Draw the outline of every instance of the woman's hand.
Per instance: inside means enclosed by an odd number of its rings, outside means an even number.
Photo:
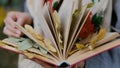
[[[24,26],[26,24],[31,24],[32,23],[32,19],[28,13],[19,12],[13,11],[11,12],[9,12],[4,20],[5,24],[5,26],[3,32],[5,34],[8,36],[19,37],[22,35],[23,35],[22,32],[17,29],[13,23],[14,22],[16,22],[22,26]]]

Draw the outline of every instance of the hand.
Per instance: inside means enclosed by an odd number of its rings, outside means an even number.
[[[13,23],[14,22],[16,22],[22,26],[24,26],[26,24],[31,24],[32,23],[32,19],[29,15],[28,13],[19,12],[13,11],[11,12],[9,12],[4,20],[5,24],[5,26],[3,32],[5,34],[8,36],[19,37],[22,35],[23,35],[22,32],[17,29]]]

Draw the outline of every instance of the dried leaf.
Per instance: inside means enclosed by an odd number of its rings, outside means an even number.
[[[41,47],[39,47],[41,53],[43,54],[47,54],[49,52]]]
[[[32,27],[32,26],[26,24],[25,27],[25,28],[30,34],[34,35],[35,33],[33,28]]]
[[[89,3],[87,6],[87,8],[91,8],[93,5],[93,3]]]
[[[1,40],[0,42],[0,46],[5,46],[7,44],[4,44]]]
[[[9,37],[10,38],[6,38],[3,40],[9,41],[13,43],[17,43],[22,41],[26,39],[25,38],[21,38]]]
[[[18,47],[19,50],[26,50],[32,47],[33,44],[34,46],[34,42],[29,39],[25,39],[24,41],[18,43],[19,46]]]
[[[62,40],[62,36],[60,32],[60,19],[58,15],[57,11],[54,11],[53,16],[54,23],[58,36],[58,38],[61,45],[63,41]]]
[[[85,48],[85,45],[78,43],[76,45],[77,49],[81,49]]]
[[[68,53],[68,55],[72,55],[74,53],[78,51],[77,48],[76,50],[72,50],[72,51]]]
[[[56,52],[56,50],[52,45],[50,41],[46,39],[44,39],[45,46],[51,51],[54,52]]]
[[[105,28],[101,28],[97,37],[98,37],[98,40],[100,40],[104,38],[106,34],[106,29]]]
[[[39,51],[43,54],[47,54],[49,52],[40,46],[41,45],[35,44],[34,47],[38,49],[39,49]]]
[[[24,55],[28,57],[30,59],[32,59],[34,56],[35,55],[30,53],[24,52]]]
[[[92,37],[89,44],[89,48],[90,50],[94,49],[94,47],[95,43],[104,38],[106,34],[106,29],[104,28],[100,28],[100,30],[98,34]]]
[[[39,40],[43,40],[43,37],[35,32],[32,26],[26,24],[25,27],[26,30],[35,38]]]

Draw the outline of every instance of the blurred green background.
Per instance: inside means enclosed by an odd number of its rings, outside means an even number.
[[[0,40],[6,37],[2,32],[3,31],[4,23],[3,21],[6,16],[7,12],[12,11],[23,11],[24,9],[24,1],[26,0],[0,0]],[[18,62],[17,64],[18,60],[18,54],[16,54],[12,52],[2,49],[0,49],[0,68],[17,68]]]

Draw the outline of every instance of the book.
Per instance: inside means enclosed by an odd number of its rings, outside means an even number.
[[[21,54],[25,55],[29,59],[33,60],[37,59],[39,61],[46,62],[46,63],[60,67],[65,66],[73,66],[73,65],[83,61],[91,57],[101,53],[105,51],[109,50],[120,45],[119,40],[120,42],[120,39],[118,38],[120,35],[118,34],[120,33],[107,31],[107,29],[105,26],[106,21],[108,16],[106,16],[108,11],[110,11],[111,10],[107,8],[111,5],[111,1],[109,0],[92,1],[80,0],[60,0],[62,1],[52,0],[54,1],[52,4],[48,2],[44,2],[44,6],[41,6],[37,0],[33,1],[34,0],[27,0],[27,5],[30,13],[33,18],[34,26],[33,26],[26,24],[23,26],[19,25],[17,22],[13,22],[17,28],[18,29],[25,34],[25,37],[16,38],[14,37],[9,37],[2,40],[0,40],[0,48],[4,48],[4,49],[8,50]]]

